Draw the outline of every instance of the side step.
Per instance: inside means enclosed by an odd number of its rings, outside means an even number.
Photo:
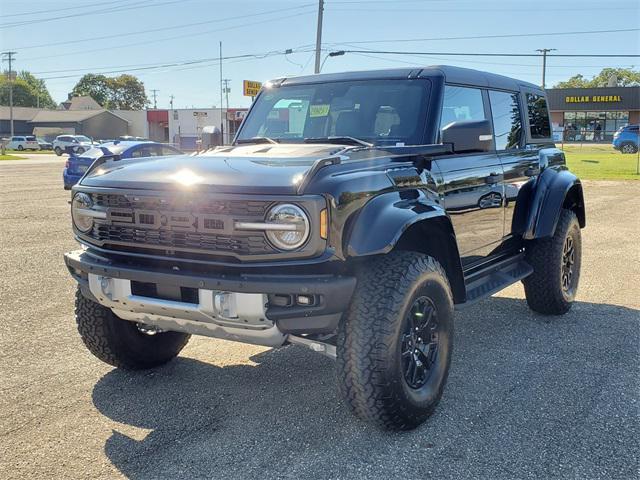
[[[533,267],[524,260],[522,255],[518,255],[486,269],[486,270],[476,273],[465,279],[466,287],[466,302],[455,305],[455,309],[458,310],[465,308],[474,304],[481,300],[490,296],[533,273]]]

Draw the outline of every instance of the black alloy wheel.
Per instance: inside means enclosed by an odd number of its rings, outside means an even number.
[[[402,361],[402,368],[405,380],[408,386],[413,389],[420,389],[425,385],[433,371],[433,367],[437,360],[438,351],[439,329],[437,310],[432,300],[423,295],[415,300],[406,317],[401,349]]]

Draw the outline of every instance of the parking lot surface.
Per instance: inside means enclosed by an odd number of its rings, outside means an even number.
[[[425,426],[408,433],[386,433],[354,419],[337,396],[333,361],[297,346],[274,350],[194,337],[179,359],[162,368],[134,374],[115,370],[91,356],[79,340],[73,318],[74,284],[63,265],[62,252],[76,247],[70,231],[69,193],[62,190],[62,160],[32,164],[15,162],[0,166],[0,272],[0,479],[56,478],[222,478],[226,480],[260,478],[425,478],[538,479],[542,478],[619,479],[638,478],[640,449],[640,246],[640,182],[585,182],[588,226],[583,232],[583,270],[578,301],[569,314],[558,318],[540,316],[527,309],[520,284],[457,314],[454,356],[449,381],[439,408]]]

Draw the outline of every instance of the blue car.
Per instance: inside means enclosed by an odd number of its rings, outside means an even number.
[[[621,128],[614,133],[612,144],[614,149],[618,150],[624,154],[632,154],[637,152],[639,148],[640,132],[640,125],[628,125]]]
[[[117,156],[122,159],[178,155],[184,154],[181,151],[171,146],[151,141],[115,141],[106,143],[90,149],[78,156],[70,156],[66,162],[63,172],[63,181],[65,190],[70,190],[72,186],[76,184],[95,160],[104,157]]]

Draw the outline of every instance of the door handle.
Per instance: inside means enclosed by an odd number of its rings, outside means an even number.
[[[538,165],[534,166],[532,166],[527,168],[525,171],[525,176],[531,177],[534,176],[538,175],[540,172],[540,166]]]
[[[504,180],[504,175],[502,174],[496,173],[492,173],[486,177],[485,178],[485,182],[488,184],[495,184],[499,183]]]

